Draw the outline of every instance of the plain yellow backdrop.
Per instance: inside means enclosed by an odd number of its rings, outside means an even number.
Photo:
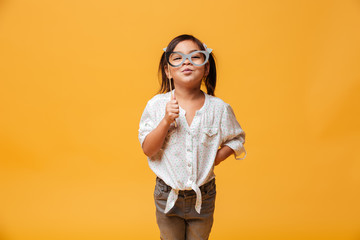
[[[150,170],[137,138],[139,121],[146,103],[158,90],[157,68],[162,51],[173,37],[184,33],[193,34],[212,48],[217,60],[218,82],[215,94],[232,106],[239,122],[246,133],[247,158],[237,162],[232,156],[216,168],[218,194],[216,202],[215,220],[210,239],[280,240],[286,239],[360,240],[360,164],[359,152],[360,136],[360,2],[356,0],[234,1],[164,1],[66,0],[62,1],[34,0],[0,0],[0,240],[74,240],[159,239],[153,196],[155,176]]]

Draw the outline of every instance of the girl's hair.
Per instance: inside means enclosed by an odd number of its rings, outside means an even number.
[[[207,94],[214,96],[215,89],[216,85],[216,70],[215,59],[213,53],[210,53],[208,62],[209,64],[209,73],[206,77],[204,81],[207,90]],[[158,71],[159,81],[161,78],[161,86],[159,92],[160,93],[165,93],[170,91],[170,87],[169,82],[164,69],[167,64],[167,61],[165,56],[165,52],[164,51],[161,57]],[[166,49],[166,52],[172,52],[177,45],[179,43],[186,40],[191,40],[196,43],[201,50],[206,50],[202,42],[198,39],[191,35],[184,34],[176,37],[170,42]],[[174,89],[173,79],[171,79],[171,83]]]

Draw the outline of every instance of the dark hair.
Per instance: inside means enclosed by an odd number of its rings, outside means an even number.
[[[207,94],[214,96],[215,89],[216,85],[216,70],[215,59],[213,53],[210,53],[208,62],[209,64],[209,73],[206,77],[204,81],[207,90]],[[161,86],[159,92],[160,93],[165,93],[170,91],[170,87],[168,79],[166,75],[164,67],[167,65],[166,56],[165,58],[165,53],[164,51],[161,57],[158,72],[159,81],[161,78]],[[177,45],[179,43],[186,40],[191,40],[197,44],[201,50],[206,50],[202,42],[198,39],[191,35],[184,34],[176,37],[171,41],[167,47],[166,52],[172,52]],[[173,88],[175,88],[173,83],[173,79],[171,79],[172,83],[171,83]]]

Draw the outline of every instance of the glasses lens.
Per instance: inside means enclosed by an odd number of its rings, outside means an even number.
[[[171,53],[169,57],[169,63],[172,65],[177,66],[175,65],[179,65],[181,64],[183,60],[183,56],[178,53]]]
[[[171,66],[172,65],[173,67],[177,67],[179,66],[185,62],[186,58],[191,58],[191,63],[197,66],[201,66],[205,64],[207,60],[208,56],[204,51],[196,51],[194,52],[189,54],[184,56],[184,55],[177,52],[173,52],[169,54],[167,59]]]
[[[206,55],[202,52],[195,52],[191,55],[191,59],[193,63],[193,64],[197,65],[201,65],[205,63],[206,59]]]

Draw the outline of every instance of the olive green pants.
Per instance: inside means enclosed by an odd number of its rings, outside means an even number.
[[[157,177],[156,180],[156,184],[154,192],[154,197],[156,208],[156,217],[160,232],[160,238],[164,240],[204,240],[209,238],[210,233],[213,223],[213,216],[215,207],[216,189],[215,179],[199,187],[202,194],[202,202],[200,214],[195,211],[196,193],[192,190],[179,191],[178,198],[173,208],[168,213],[164,213],[168,195],[171,190],[170,186],[166,185],[164,181]]]

